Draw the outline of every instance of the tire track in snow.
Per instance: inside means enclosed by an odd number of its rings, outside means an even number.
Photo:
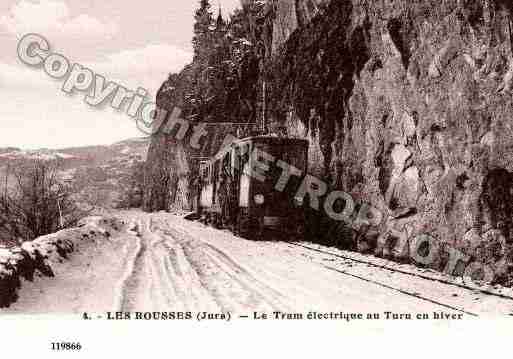
[[[259,302],[255,292],[247,291],[240,283],[236,281],[220,266],[211,260],[207,253],[202,249],[202,242],[195,239],[186,234],[168,228],[162,231],[183,249],[184,258],[199,281],[199,286],[205,290],[216,304],[216,307],[222,312],[241,312],[247,310],[248,305],[248,301]]]
[[[185,303],[179,300],[177,287],[173,282],[174,276],[166,270],[165,257],[164,255],[156,256],[156,247],[152,246],[151,250],[148,251],[148,266],[151,273],[151,284],[149,290],[149,298],[152,302],[153,306],[157,308],[157,309],[167,307],[177,309],[184,310]],[[143,308],[138,309],[146,309],[146,304]],[[160,301],[155,299],[160,298]]]
[[[258,281],[264,283],[282,283],[281,290],[278,294],[290,303],[289,306],[293,306],[297,310],[301,310],[306,306],[297,303],[296,298],[299,297],[303,299],[302,303],[321,303],[327,308],[334,306],[320,292],[306,286],[301,282],[291,282],[279,272],[283,269],[281,263],[276,268],[276,272],[274,269],[275,262],[265,262],[263,266],[258,266],[258,271],[253,271],[245,270],[252,274],[256,278],[263,278]],[[172,226],[178,226],[182,231],[189,232],[187,225],[193,225],[196,223],[188,222],[178,218],[172,222]],[[213,228],[200,225],[198,225],[193,228],[206,237],[212,236]],[[229,241],[233,240],[235,237],[231,232],[217,231],[216,235],[221,236]],[[239,243],[243,243],[248,240],[241,238],[236,238]],[[164,225],[169,228],[169,222],[163,219],[159,219],[165,223]],[[284,291],[286,293],[295,293],[297,296],[283,295]],[[209,241],[198,239],[209,246]],[[266,285],[270,288],[277,292],[273,287]],[[250,241],[253,245],[256,242]],[[304,298],[309,298],[305,302]],[[214,246],[213,248],[219,249]]]
[[[210,311],[212,312],[219,311],[218,305],[210,294],[201,284],[201,280],[197,273],[187,260],[181,245],[173,243],[173,248],[169,240],[161,244],[169,251],[169,255],[165,257],[165,263],[166,269],[176,281],[176,286],[179,290],[179,294],[183,302],[186,303],[191,311]]]
[[[182,239],[174,237],[171,233],[161,228],[162,222],[160,218],[152,218],[150,228],[153,235],[158,236],[158,240],[154,242],[153,249],[160,248],[162,264],[161,269],[163,273],[162,277],[169,287],[173,288],[178,301],[183,305],[183,309],[189,311],[209,311],[214,312],[219,311],[219,307],[208,291],[202,285],[199,277],[197,273],[187,260],[185,254],[181,245]],[[174,307],[179,303],[175,302]]]
[[[127,278],[122,287],[122,293],[120,311],[128,312],[138,310],[148,310],[153,308],[155,303],[161,304],[163,300],[161,291],[155,285],[156,269],[152,262],[152,243],[148,234],[151,224],[149,221],[145,221],[139,220],[138,231],[138,241],[140,247],[134,259],[132,268]],[[151,308],[147,306],[151,304]]]
[[[137,247],[132,257],[128,262],[126,273],[121,283],[118,297],[116,309],[124,312],[153,310],[158,311],[218,311],[220,307],[209,291],[196,284],[201,283],[201,278],[197,275],[197,271],[188,261],[181,244],[182,240],[166,233],[162,234],[157,221],[150,217],[144,220],[140,219],[136,227],[138,231],[137,236],[133,236]],[[188,270],[183,263],[189,266]]]
[[[258,279],[231,258],[228,255],[217,248],[206,243],[203,248],[207,249],[207,253],[213,261],[218,263],[217,264],[221,267],[236,281],[242,284],[245,288],[258,294],[264,302],[271,304],[274,310],[287,311],[292,312],[292,309],[281,300],[286,299],[285,296],[276,290]],[[214,252],[209,254],[208,251]]]
[[[270,293],[274,300],[286,300],[287,296],[277,290],[262,280],[260,280],[258,276],[238,262],[232,257],[225,252],[216,247],[215,246],[200,239],[196,239],[190,235],[185,227],[180,226],[180,229],[174,229],[174,230],[190,240],[199,242],[207,249],[214,252],[214,258],[226,264],[227,268],[233,269],[235,273],[247,279],[248,282],[256,285],[255,290],[262,292]],[[286,305],[281,304],[282,307]]]
[[[213,246],[195,238],[182,230],[168,228],[166,232],[174,238],[181,238],[185,254],[195,269],[202,280],[202,285],[208,289],[222,306],[234,306],[241,307],[242,310],[254,309],[264,306],[262,309],[280,310],[285,311],[289,309],[281,300],[286,297],[258,279],[225,253]]]
[[[129,236],[135,240],[135,249],[132,256],[128,262],[125,273],[121,282],[118,287],[115,310],[118,311],[123,311],[126,306],[128,302],[127,296],[128,288],[134,283],[132,283],[135,271],[139,261],[140,261],[143,254],[143,247],[141,239],[138,235],[131,235]]]

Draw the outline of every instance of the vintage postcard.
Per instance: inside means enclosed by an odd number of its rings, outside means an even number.
[[[392,342],[391,355],[433,356],[450,348],[459,356],[480,354],[468,343],[505,342],[513,314],[513,2],[509,0],[109,0],[2,0],[0,7],[0,325],[0,352],[99,357],[110,355],[215,355],[239,348],[243,356],[331,355],[328,346],[315,343],[339,343],[333,354],[381,356]],[[432,345],[428,336],[435,333],[446,338]]]

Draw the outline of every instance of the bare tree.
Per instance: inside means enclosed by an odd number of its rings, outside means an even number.
[[[35,161],[30,164],[17,169],[11,169],[6,173],[6,177],[11,176],[14,180],[14,184],[11,189],[6,187],[0,197],[0,231],[9,235],[20,242],[31,240],[43,235],[49,234],[61,229],[76,225],[83,214],[75,204],[70,187],[60,181],[58,176],[59,170],[59,164],[55,162],[41,161]]]

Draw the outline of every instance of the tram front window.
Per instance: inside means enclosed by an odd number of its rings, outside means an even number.
[[[281,145],[259,144],[256,147],[261,151],[273,156],[276,160],[269,164],[269,171],[265,172],[265,182],[255,181],[255,195],[259,195],[258,199],[265,208],[265,212],[269,215],[285,215],[294,206],[294,196],[301,181],[299,177],[291,176],[287,186],[284,191],[277,191],[275,188],[283,173],[284,169],[276,164],[280,160],[290,166],[297,168],[300,172],[304,174],[306,169],[306,151],[303,145]],[[269,163],[261,158],[260,161]]]

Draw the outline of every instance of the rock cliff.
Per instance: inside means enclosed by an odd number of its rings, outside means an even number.
[[[430,234],[442,244],[436,268],[443,268],[449,247],[460,249],[470,256],[489,263],[506,258],[511,264],[513,235],[513,112],[512,102],[513,60],[512,6],[509,0],[335,0],[331,1],[275,0],[268,2],[262,21],[253,22],[253,26],[263,26],[264,31],[254,33],[269,34],[265,27],[272,26],[272,36],[260,39],[272,52],[259,59],[261,70],[256,81],[265,81],[269,86],[267,116],[273,124],[285,127],[290,135],[310,139],[310,171],[337,188],[350,193],[359,201],[368,203],[377,208],[388,218],[378,234],[364,235],[353,233],[347,240],[357,242],[354,247],[384,255],[379,243],[390,229],[406,231],[409,238],[421,233]]]

